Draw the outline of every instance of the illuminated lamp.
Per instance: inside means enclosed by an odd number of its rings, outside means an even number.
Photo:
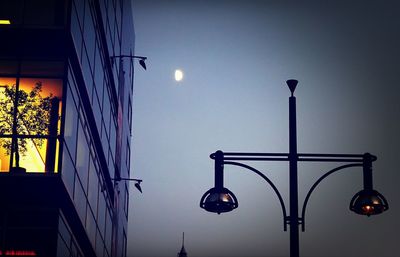
[[[350,206],[350,210],[358,214],[368,216],[373,215],[377,215],[389,209],[387,201],[382,194],[374,190],[363,189],[354,195],[355,196],[351,199]]]
[[[207,191],[202,197],[200,201],[200,207],[210,212],[218,213],[218,214],[226,212],[230,212],[238,207],[238,202],[236,196],[229,190],[223,186],[223,177],[224,157],[224,153],[220,150],[215,152],[215,186]]]
[[[212,212],[220,214],[220,213],[229,212],[237,208],[238,206],[238,202],[236,197],[231,191],[226,188],[218,188],[214,187],[214,188],[209,189],[202,197],[200,201],[200,207],[204,209],[209,212]]]

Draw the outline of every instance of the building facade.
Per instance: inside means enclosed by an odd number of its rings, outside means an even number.
[[[118,178],[128,178],[130,174],[130,144],[132,117],[133,59],[118,57],[134,54],[134,31],[131,5],[130,0],[1,0],[0,5],[0,248],[0,255],[45,256],[126,256],[129,191],[128,183]]]

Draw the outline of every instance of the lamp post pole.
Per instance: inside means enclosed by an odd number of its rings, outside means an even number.
[[[296,100],[294,93],[298,80],[288,80],[287,84],[291,92],[289,99],[289,153],[254,153],[232,152],[223,152],[219,150],[211,154],[210,158],[215,160],[215,186],[202,195],[199,206],[207,211],[219,214],[232,211],[238,207],[238,202],[236,196],[228,189],[223,186],[224,165],[232,165],[242,167],[255,173],[271,186],[278,198],[282,209],[284,230],[287,231],[287,225],[290,224],[290,257],[299,257],[299,225],[305,232],[305,217],[307,204],[312,193],[322,180],[334,173],[341,170],[352,167],[363,167],[364,189],[355,194],[350,203],[350,210],[358,214],[369,216],[379,214],[389,209],[387,201],[382,194],[373,189],[372,172],[372,162],[376,161],[377,157],[368,153],[360,154],[345,154],[297,153],[296,105]],[[274,183],[264,174],[253,167],[237,161],[278,161],[289,162],[289,202],[290,212],[288,217],[287,214],[285,204],[281,195]],[[303,202],[301,214],[299,218],[298,192],[298,168],[297,166],[299,161],[304,162],[333,162],[342,163],[342,165],[330,170],[320,177],[310,188]]]
[[[296,99],[294,95],[294,90],[297,85],[297,81],[293,80],[289,80],[288,84],[291,91],[291,95],[289,98],[289,164],[289,182],[290,211],[290,216],[289,220],[290,224],[290,255],[293,257],[299,257],[299,230],[298,207],[298,173],[297,164],[298,160],[297,145],[296,116]]]

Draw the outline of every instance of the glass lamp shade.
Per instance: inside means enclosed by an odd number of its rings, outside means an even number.
[[[207,191],[202,197],[200,201],[200,207],[210,212],[212,212],[220,214],[220,213],[229,212],[237,208],[238,206],[237,198],[236,197],[231,191],[226,188],[218,188],[214,187]]]
[[[379,214],[385,211],[389,208],[387,201],[380,193],[375,190],[369,190],[365,189],[360,191],[351,199],[350,206],[350,210],[358,214],[363,215],[367,215],[367,216]]]

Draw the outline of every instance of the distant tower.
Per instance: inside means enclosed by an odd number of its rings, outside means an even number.
[[[184,233],[183,231],[182,246],[180,252],[176,255],[179,257],[187,257],[187,253],[184,247]]]

